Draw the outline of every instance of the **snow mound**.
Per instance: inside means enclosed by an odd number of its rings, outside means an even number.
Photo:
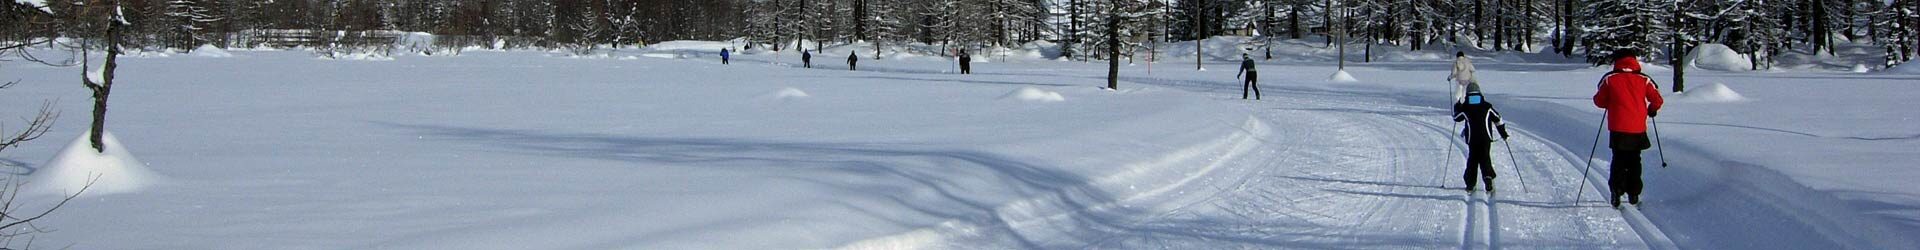
[[[1856,73],[1867,73],[1871,70],[1864,64],[1857,64],[1852,67],[1851,72]]]
[[[782,101],[808,98],[812,96],[806,92],[799,89],[789,87],[787,88],[783,88],[775,92],[762,95],[761,99],[774,100],[782,100]]]
[[[61,195],[70,195],[85,188],[84,196],[88,196],[137,192],[162,181],[163,177],[146,168],[145,164],[137,160],[112,133],[108,132],[102,137],[102,143],[106,149],[104,153],[95,151],[90,144],[88,132],[81,135],[30,176],[25,191],[38,194]],[[87,187],[90,181],[93,186]]]
[[[1679,94],[1676,99],[1681,101],[1694,102],[1723,103],[1732,102],[1737,102],[1747,100],[1745,97],[1720,83],[1713,83],[1703,86],[1689,89],[1689,90]]]
[[[207,45],[203,45],[191,51],[190,55],[201,57],[216,58],[226,58],[233,57],[233,55],[227,51],[218,47],[209,44]]]
[[[1746,57],[1726,46],[1721,44],[1714,44],[1710,43],[1698,46],[1689,53],[1686,58],[1689,62],[1689,66],[1699,69],[1726,71],[1744,71],[1751,70],[1753,66],[1750,60]]]
[[[1016,100],[1030,102],[1058,102],[1065,101],[1064,96],[1057,92],[1043,90],[1032,87],[1023,87],[998,98],[1002,100]]]
[[[1329,76],[1329,81],[1336,82],[1350,83],[1351,82],[1358,82],[1358,80],[1349,73],[1343,70],[1339,70]]]

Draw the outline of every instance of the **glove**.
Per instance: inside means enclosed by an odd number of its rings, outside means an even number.
[[[1651,117],[1657,117],[1658,111],[1656,110],[1648,110],[1648,116]]]

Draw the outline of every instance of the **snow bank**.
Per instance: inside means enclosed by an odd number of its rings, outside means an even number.
[[[1896,74],[1907,74],[1909,75],[1920,74],[1920,66],[1916,66],[1915,64],[1900,64],[1902,65],[1897,65],[1884,71],[1885,73]]]
[[[643,57],[653,58],[672,59],[678,59],[681,57],[677,54],[665,53],[645,53],[640,55]]]
[[[1336,82],[1348,83],[1353,82],[1359,82],[1356,78],[1346,71],[1342,70],[1339,70],[1329,76],[1329,81]]]
[[[436,50],[434,44],[437,37],[433,34],[424,32],[405,32],[399,34],[391,48],[401,51],[421,52],[423,53]],[[499,49],[499,46],[494,47]]]
[[[1002,100],[1014,100],[1030,102],[1058,102],[1065,101],[1064,96],[1057,92],[1042,90],[1032,87],[1023,87],[998,98]]]
[[[94,151],[89,140],[90,132],[81,135],[30,176],[24,191],[35,194],[62,195],[70,195],[85,188],[84,196],[137,192],[161,181],[163,177],[146,168],[146,165],[137,160],[111,132],[106,133],[101,140],[106,149],[104,153]],[[90,181],[92,186],[87,187]]]
[[[203,45],[191,51],[190,55],[201,57],[216,58],[226,58],[233,57],[233,55],[227,51],[218,47],[209,44],[207,45]]]
[[[724,48],[731,48],[733,45],[727,42],[711,41],[668,41],[660,43],[648,45],[647,49],[658,51],[710,51],[715,53]]]
[[[383,54],[371,53],[351,53],[349,54],[341,55],[334,57],[319,57],[323,60],[335,60],[358,61],[392,61],[396,59]]]
[[[1688,54],[1686,59],[1691,67],[1701,69],[1727,71],[1744,71],[1751,70],[1753,66],[1749,59],[1728,47],[1724,45],[1711,43],[1698,46]]]
[[[1690,89],[1677,95],[1674,99],[1678,101],[1689,102],[1722,103],[1737,102],[1747,100],[1745,97],[1720,83],[1713,83],[1706,85]]]
[[[1856,73],[1866,73],[1870,72],[1870,69],[1864,64],[1856,64],[1851,68],[1851,72]]]

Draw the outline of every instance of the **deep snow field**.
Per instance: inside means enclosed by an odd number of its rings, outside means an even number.
[[[1449,52],[1382,49],[1379,63],[1348,63],[1353,82],[1333,81],[1332,51],[1313,41],[1287,41],[1261,66],[1263,101],[1241,100],[1233,73],[1242,39],[1210,40],[1205,71],[1194,71],[1194,42],[1169,46],[1160,63],[1123,65],[1119,90],[1105,90],[1106,63],[1038,59],[1048,52],[1014,49],[978,55],[974,75],[951,74],[951,60],[892,49],[876,60],[866,45],[830,47],[803,70],[795,52],[746,51],[722,66],[716,55],[725,42],[675,42],[584,57],[541,51],[469,51],[453,56],[315,58],[310,51],[241,51],[123,57],[106,127],[140,166],[101,174],[139,175],[142,184],[86,194],[37,224],[55,231],[33,235],[34,245],[95,249],[931,249],[1111,248],[1224,249],[1239,248],[1918,249],[1920,230],[1920,149],[1920,110],[1913,109],[1920,76],[1908,68],[1853,74],[1848,56],[1790,58],[1796,65],[1765,72],[1690,70],[1689,94],[1672,94],[1658,121],[1667,168],[1656,150],[1647,151],[1645,206],[1620,211],[1604,204],[1607,152],[1596,154],[1591,175],[1581,175],[1601,114],[1589,101],[1602,69],[1548,55],[1475,53],[1482,83],[1515,132],[1510,145],[1495,145],[1499,195],[1470,195],[1460,190],[1460,164],[1447,115]],[[85,133],[92,102],[78,81],[82,69],[0,61],[0,79],[24,82],[0,93],[0,117],[23,117],[49,99],[62,114],[51,134],[0,155],[13,179],[47,182],[79,160],[54,159]],[[23,191],[28,211],[46,206],[66,189],[29,185]],[[846,71],[845,57],[860,50],[860,71]],[[1666,88],[1670,69],[1649,70]]]

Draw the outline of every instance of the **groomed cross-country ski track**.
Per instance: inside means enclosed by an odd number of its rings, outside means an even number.
[[[1154,191],[1117,199],[1109,204],[1079,204],[1041,209],[1025,206],[1002,207],[1001,212],[1030,216],[1011,216],[1000,222],[956,222],[944,227],[858,242],[848,248],[932,247],[963,248],[996,241],[1005,247],[1211,249],[1242,248],[1457,248],[1461,249],[1608,248],[1678,249],[1672,239],[1630,206],[1618,210],[1605,201],[1607,159],[1597,159],[1589,173],[1582,173],[1587,145],[1557,145],[1527,130],[1535,124],[1565,125],[1580,121],[1513,121],[1511,141],[1494,143],[1498,192],[1465,192],[1462,181],[1465,145],[1460,143],[1444,96],[1424,96],[1362,86],[1340,90],[1287,86],[1284,81],[1263,84],[1266,97],[1259,101],[1240,101],[1240,87],[1223,81],[1122,76],[1123,84],[1138,84],[1206,93],[1226,102],[1238,102],[1255,111],[1238,146],[1216,145],[1210,163],[1219,165]],[[1051,196],[1020,204],[1066,202],[1072,198]],[[934,74],[938,72],[880,69],[893,74]],[[1502,110],[1523,110],[1525,106],[1509,105]]]

